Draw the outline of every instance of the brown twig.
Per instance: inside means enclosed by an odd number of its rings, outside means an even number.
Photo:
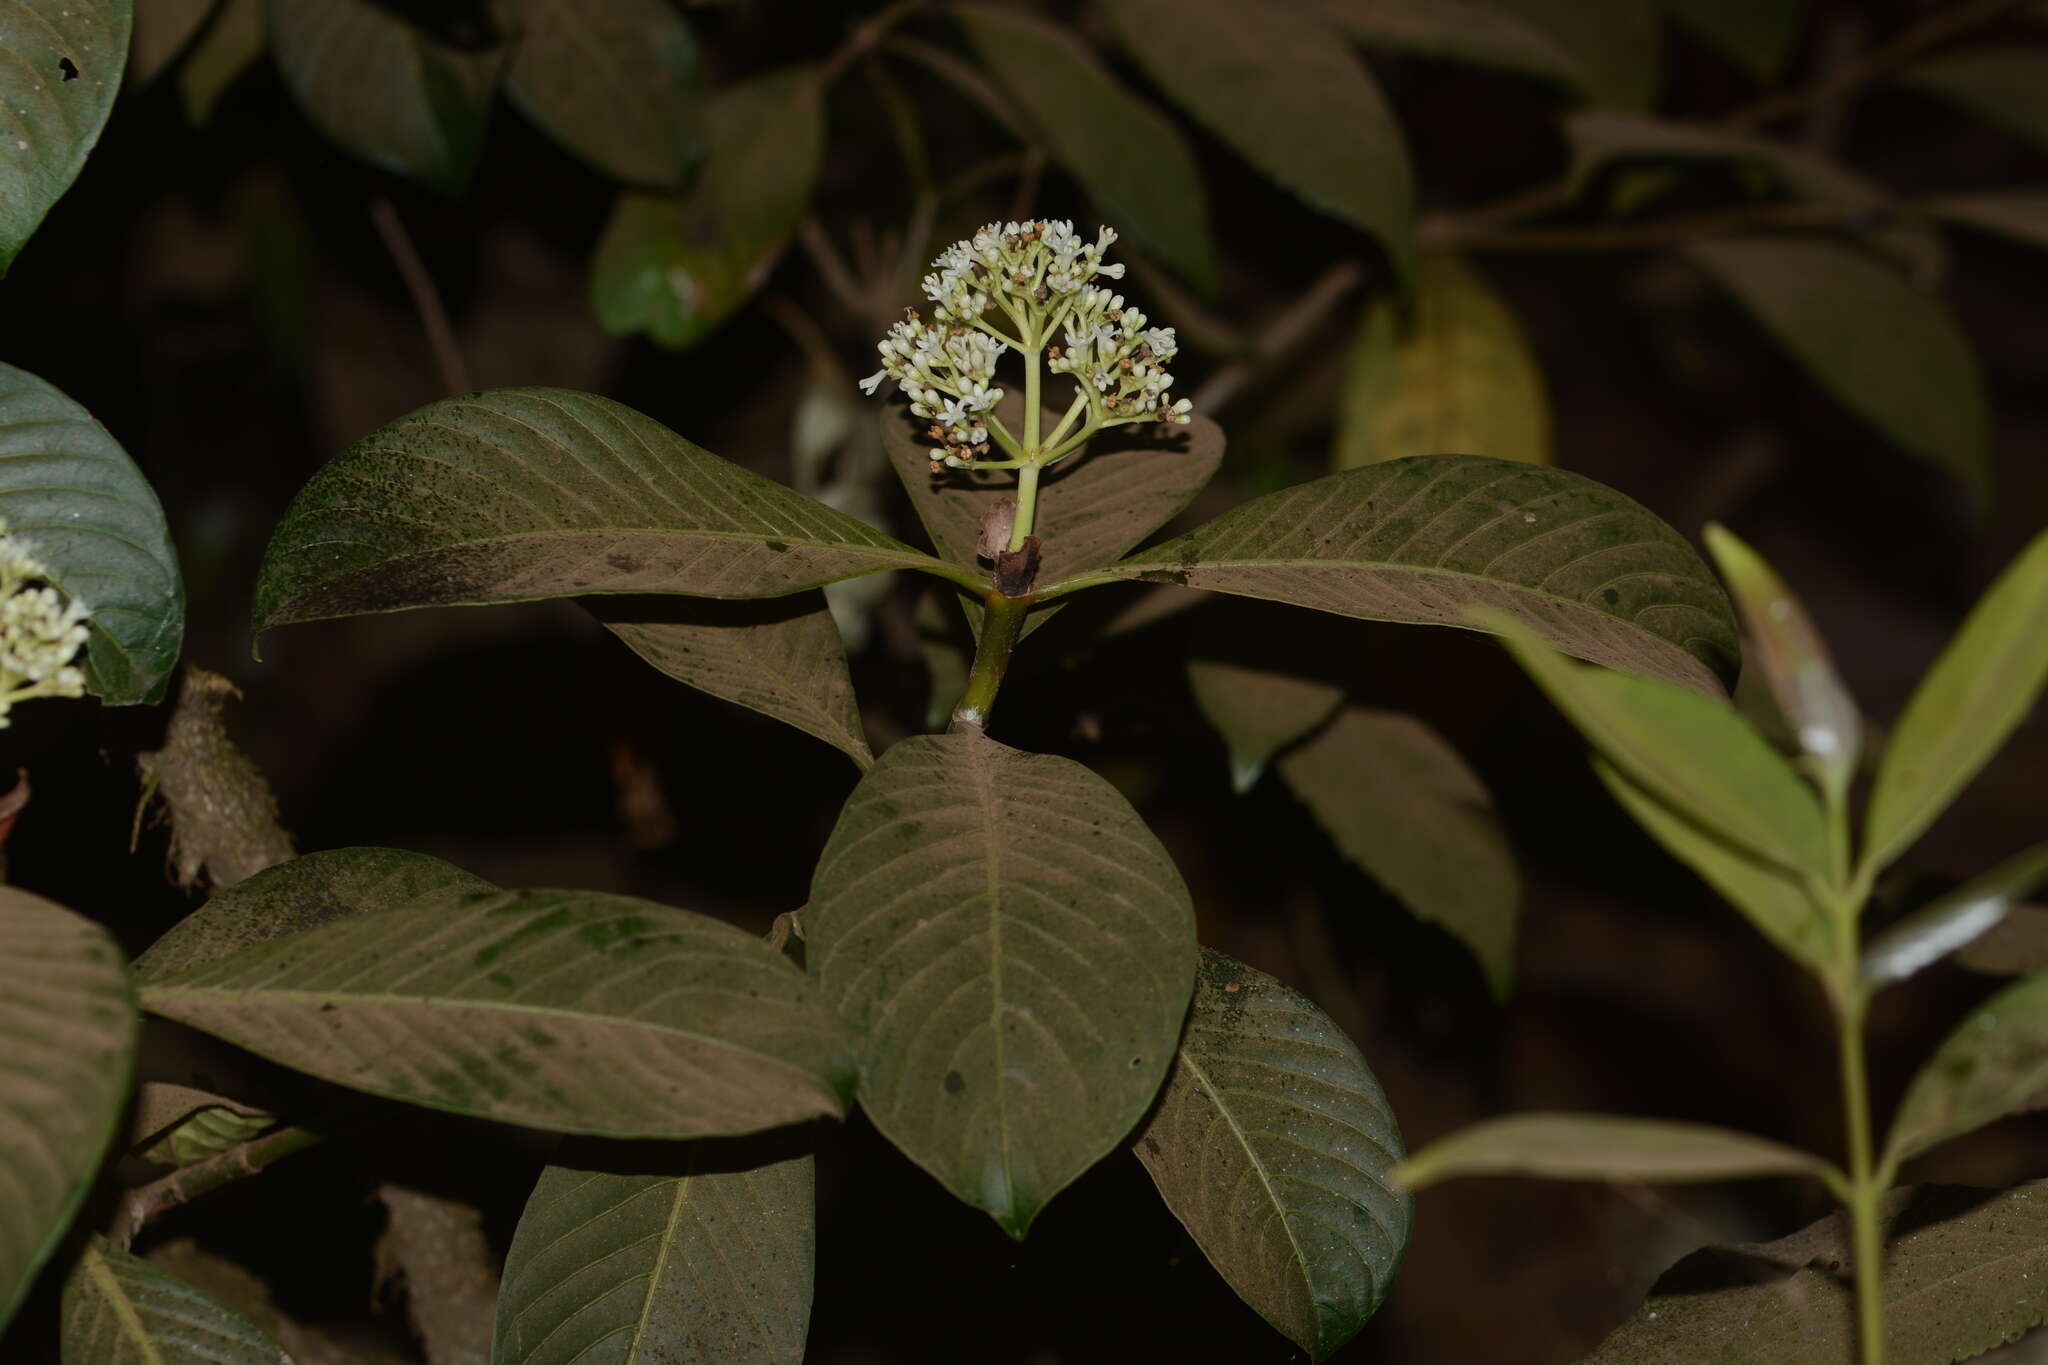
[[[892,31],[924,4],[926,0],[895,0],[856,27],[843,44],[822,63],[819,69],[820,86],[828,86],[858,58],[880,46]]]
[[[1254,370],[1287,354],[1315,329],[1365,278],[1364,270],[1357,262],[1343,261],[1323,273],[1299,298],[1283,310],[1257,335],[1250,355],[1228,363],[1209,378],[1192,397],[1196,411],[1212,414],[1226,404],[1249,379]]]
[[[120,1199],[110,1222],[110,1239],[125,1248],[151,1219],[226,1185],[259,1172],[282,1159],[321,1141],[323,1134],[301,1127],[288,1127],[241,1144],[207,1160],[187,1166],[150,1183],[127,1191]]]
[[[813,217],[805,220],[799,232],[799,240],[835,300],[854,317],[865,317],[868,310],[867,299],[854,274],[827,235],[820,221]]]
[[[373,199],[368,212],[407,288],[440,371],[445,391],[451,394],[468,393],[472,388],[468,370],[439,293],[393,205],[385,198]]]
[[[1130,243],[1122,242],[1118,248],[1134,278],[1143,285],[1146,297],[1154,300],[1162,315],[1170,318],[1184,341],[1207,353],[1224,356],[1239,356],[1255,346],[1255,342],[1236,327],[1209,313],[1168,273]]]
[[[923,66],[979,107],[1021,142],[1033,143],[1039,140],[1006,95],[975,67],[935,44],[896,33],[880,46],[883,52],[909,59]]]

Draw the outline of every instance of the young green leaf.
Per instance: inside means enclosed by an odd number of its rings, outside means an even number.
[[[180,100],[187,118],[195,127],[207,124],[217,103],[224,93],[263,56],[266,38],[263,0],[221,0],[217,11],[180,64],[176,76]]]
[[[695,40],[675,9],[664,0],[518,0],[520,30],[506,77],[506,93],[524,113],[564,146],[603,171],[625,182],[661,187],[676,186],[701,152],[698,55]]]
[[[2018,901],[2048,880],[2048,842],[2032,847],[1894,923],[1865,945],[1862,978],[1872,988],[1894,983],[1947,956],[1971,946],[2003,923]]]
[[[1745,1133],[1693,1123],[1586,1114],[1527,1113],[1483,1121],[1448,1136],[1408,1158],[1392,1174],[1400,1185],[1413,1191],[1446,1179],[1478,1175],[1513,1175],[1565,1180],[1665,1182],[1716,1181],[1787,1175],[1826,1176],[1833,1168],[1820,1157]]]
[[[1589,78],[1582,63],[1542,29],[1480,0],[1435,0],[1424,6],[1408,0],[1313,0],[1325,17],[1360,45],[1449,62],[1463,62],[1518,72],[1584,94]]]
[[[216,0],[132,0],[133,29],[127,57],[127,76],[136,87],[147,83],[173,62],[188,46],[216,9]]]
[[[1944,196],[1923,202],[1921,207],[1936,218],[1958,223],[2038,248],[2048,249],[2048,189],[2018,189]]]
[[[1074,761],[1013,750],[970,731],[904,740],[887,750],[850,798],[819,862],[805,916],[808,965],[822,997],[852,1031],[859,1063],[861,1104],[883,1134],[961,1199],[988,1212],[1019,1238],[1050,1198],[1124,1138],[1152,1101],[1170,1062],[1193,982],[1196,952],[1191,901],[1169,856],[1116,789]]]
[[[1335,439],[1333,466],[1339,470],[1413,455],[1479,454],[1537,464],[1552,464],[1551,414],[1542,372],[1520,325],[1506,304],[1466,262],[1452,254],[1432,253],[1422,258],[1411,301],[1406,305],[1392,293],[1379,294],[1368,307],[1350,353]]]
[[[1992,996],[1969,1015],[1947,1037],[1917,1072],[1901,1102],[1887,1142],[1886,1161],[1892,1166],[2016,1111],[2034,1107],[2048,1086],[2048,973],[2025,978]]]
[[[67,191],[100,135],[121,84],[132,28],[132,0],[75,0],[60,9],[38,0],[0,0],[0,48],[9,55],[0,77],[0,143],[10,150],[0,165],[0,274],[4,274],[54,203]]]
[[[513,891],[338,918],[189,970],[143,974],[143,1007],[327,1080],[406,1102],[512,1123],[607,1136],[677,1138],[734,1134],[841,1112],[851,1079],[843,1034],[813,1001],[800,971],[753,936],[709,917],[627,897],[564,891]]]
[[[1214,287],[1217,252],[1210,235],[1206,194],[1193,151],[1175,126],[1152,106],[1121,87],[1093,54],[1071,33],[1017,7],[980,3],[955,8],[978,54],[1044,131],[1052,155],[1078,179],[1109,221],[1206,292]]]
[[[65,1281],[62,1298],[62,1365],[276,1365],[289,1359],[254,1324],[161,1269],[94,1236]]]
[[[1586,89],[1595,103],[1637,109],[1653,104],[1663,80],[1661,20],[1652,0],[1493,0],[1495,6],[1539,29],[1576,58],[1586,73]]]
[[[615,335],[643,331],[660,345],[678,349],[694,345],[730,317],[763,282],[807,212],[820,168],[825,138],[823,98],[813,68],[793,65],[719,90],[706,104],[704,115],[705,164],[680,196],[630,192],[620,196],[592,263],[592,298],[600,322]]]
[[[218,1155],[256,1137],[279,1124],[274,1115],[192,1087],[160,1082],[145,1082],[138,1087],[129,1124],[131,1153],[148,1160],[173,1167],[192,1164]]]
[[[1408,1242],[1412,1201],[1389,1178],[1403,1152],[1395,1115],[1358,1049],[1322,1011],[1275,979],[1205,948],[1187,1027],[1158,1105],[1135,1137],[1134,1148],[1168,1206],[1241,1299],[1318,1362],[1356,1334],[1385,1298]]]
[[[1634,501],[1579,474],[1477,456],[1436,456],[1397,460],[1350,470],[1258,498],[1202,526],[1089,574],[1045,586],[1040,595],[1059,594],[1109,578],[1161,582],[1286,602],[1348,616],[1478,629],[1464,613],[1474,604],[1503,608],[1575,655],[1718,695],[1737,655],[1732,612],[1717,582],[1678,533]]]
[[[453,194],[467,182],[480,148],[503,53],[491,33],[473,49],[446,42],[371,0],[268,0],[269,47],[288,88],[311,121],[334,142],[370,162]]]
[[[1900,856],[1949,804],[2031,710],[2048,676],[2048,531],[2035,537],[1973,608],[1959,631],[1923,678],[1890,737],[1871,796],[1866,819],[1864,860],[1880,868]]]
[[[1780,80],[1799,39],[1806,11],[1804,0],[1658,0],[1659,6],[1673,22],[1725,56],[1761,84],[1769,85]]]
[[[90,632],[84,660],[88,690],[114,705],[159,700],[177,659],[184,629],[185,601],[176,555],[161,505],[142,473],[109,433],[84,409],[42,379],[0,364],[0,515],[10,536],[24,543],[50,572],[55,585],[86,608]]]
[[[737,601],[645,595],[588,598],[582,603],[637,655],[670,678],[785,722],[842,750],[865,770],[871,761],[838,626],[816,590],[778,599]]]
[[[1909,87],[1931,94],[2037,145],[2048,146],[2048,45],[2008,43],[1948,51],[1920,60],[1898,72],[1893,79]]]
[[[600,1360],[616,1365],[793,1365],[802,1358],[811,1305],[816,1241],[812,1158],[805,1154],[759,1164],[741,1143],[699,1142],[640,1154],[653,1169],[622,1171],[592,1152],[587,1163],[548,1165],[524,1208],[507,1257],[491,1356],[496,1365],[562,1365]]]
[[[1985,495],[1989,475],[1987,449],[1988,409],[1983,379],[1970,344],[1944,305],[1865,252],[1833,241],[1772,236],[1727,238],[1691,243],[1689,256],[1730,292],[1828,393],[1906,450],[1948,470],[1979,498]]]
[[[1533,631],[1499,611],[1480,613],[1482,621],[1499,635],[1524,668],[1602,756],[1655,799],[1724,840],[1787,871],[1819,877],[1831,876],[1824,818],[1814,795],[1728,704],[1651,679],[1575,664],[1556,653]]]
[[[1343,687],[1327,681],[1235,662],[1196,657],[1189,660],[1187,668],[1190,691],[1203,715],[1224,739],[1228,752],[1233,790],[1241,794],[1252,789],[1274,755],[1328,721],[1345,699]]]
[[[0,1219],[0,1333],[5,1327],[79,1206],[113,1137],[126,1102],[136,1029],[135,1012],[119,949],[104,930],[68,910],[12,888],[0,888],[0,1188],[6,1189],[6,1216]]]
[[[1440,925],[1472,950],[1497,998],[1511,992],[1521,885],[1514,855],[1488,791],[1454,748],[1415,717],[1394,712],[1347,707],[1325,728],[1278,760],[1278,771],[1343,853],[1421,918]]]
[[[255,620],[259,630],[293,622],[433,605],[476,605],[595,593],[672,593],[716,597],[776,597],[887,567],[922,567],[974,586],[976,580],[811,499],[704,451],[639,413],[594,395],[551,389],[505,389],[437,402],[374,433],[323,468],[301,491],[275,532],[257,586]]]
[[[1309,204],[1377,238],[1401,276],[1412,273],[1415,183],[1401,129],[1373,79],[1314,5],[1246,6],[1235,0],[1105,0],[1104,10],[1129,54],[1172,99],[1265,174]]]

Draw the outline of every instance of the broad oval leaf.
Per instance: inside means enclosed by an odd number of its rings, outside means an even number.
[[[290,1361],[254,1324],[161,1269],[94,1236],[66,1280],[62,1297],[62,1365],[279,1365]]]
[[[1890,925],[1865,946],[1862,959],[1862,980],[1875,988],[1902,980],[1927,966],[1971,946],[2002,925],[2021,899],[2048,880],[2048,842],[2030,848]]]
[[[132,28],[132,0],[68,0],[61,8],[40,0],[0,0],[0,49],[9,55],[0,79],[0,209],[0,275],[8,269],[54,203],[68,190],[100,135],[121,84]]]
[[[2027,977],[1992,996],[1958,1024],[1916,1074],[1901,1101],[1888,1138],[1886,1160],[1891,1166],[2014,1112],[2033,1107],[2048,1088],[2048,973]]]
[[[758,939],[709,917],[627,897],[567,891],[513,891],[339,918],[182,972],[146,974],[141,991],[144,1007],[326,1080],[390,1098],[506,1122],[604,1136],[677,1138],[734,1134],[841,1112],[851,1081],[842,1033],[812,1000],[800,971]]]
[[[2048,531],[2035,537],[1972,609],[1959,631],[1923,678],[1894,729],[1880,765],[1867,812],[1864,859],[1875,868],[1896,860],[1950,803],[2032,709],[2048,677]]]
[[[1210,234],[1207,197],[1193,151],[1178,130],[1151,105],[1123,89],[1075,35],[1015,6],[964,4],[955,9],[980,57],[1044,130],[1054,157],[1070,170],[1113,224],[1206,292],[1214,287],[1217,251]]]
[[[1969,194],[1944,196],[1923,202],[1921,206],[1934,217],[2003,236],[2034,247],[2048,249],[2048,189],[2017,189]]]
[[[1515,856],[1488,790],[1453,747],[1416,717],[1394,712],[1346,706],[1329,725],[1279,759],[1278,771],[1344,855],[1420,917],[1444,928],[1474,952],[1497,999],[1511,993],[1521,885]]]
[[[1724,55],[1760,83],[1769,84],[1780,80],[1798,42],[1805,17],[1805,0],[1658,0],[1659,5],[1672,21]]]
[[[1658,1183],[1731,1180],[1784,1175],[1827,1176],[1833,1168],[1820,1157],[1746,1133],[1694,1123],[1587,1114],[1528,1113],[1487,1120],[1451,1134],[1410,1157],[1393,1173],[1397,1183],[1413,1191],[1450,1178],[1480,1175],[1509,1175],[1580,1181],[1636,1181]]]
[[[1575,57],[1585,74],[1584,88],[1595,103],[1637,109],[1653,104],[1663,80],[1661,19],[1652,0],[1492,0],[1492,4],[1538,29]]]
[[[1583,93],[1589,77],[1579,60],[1541,29],[1482,0],[1435,0],[1424,6],[1408,0],[1312,0],[1324,16],[1360,44],[1428,58],[1497,67],[1526,74]]]
[[[279,1124],[276,1116],[196,1088],[161,1082],[145,1082],[138,1087],[129,1124],[132,1154],[165,1165],[180,1167],[211,1158],[256,1137]]]
[[[1333,465],[1339,470],[1410,456],[1477,454],[1538,464],[1552,464],[1551,414],[1543,374],[1520,325],[1507,305],[1465,261],[1453,255],[1432,253],[1423,257],[1412,298],[1406,305],[1393,294],[1378,295],[1368,307],[1349,356],[1336,433]]]
[[[498,33],[476,33],[473,47],[458,47],[399,17],[387,6],[368,0],[268,0],[269,47],[284,81],[310,120],[334,142],[372,163],[454,193],[467,182],[479,152],[502,56]]]
[[[678,196],[633,192],[621,194],[592,261],[591,291],[598,319],[614,335],[643,331],[661,346],[680,349],[695,344],[731,316],[762,283],[807,212],[821,163],[825,138],[823,95],[814,69],[794,65],[721,89],[707,102],[704,117],[705,163],[687,190]]]
[[[802,1155],[755,1164],[742,1144],[699,1142],[647,1154],[657,1169],[626,1172],[586,1163],[548,1165],[524,1208],[508,1254],[497,1312],[492,1359],[498,1365],[792,1365],[802,1360],[812,1296],[816,1234],[811,1156]]]
[[[1275,979],[1205,948],[1187,1027],[1159,1103],[1135,1138],[1135,1150],[1171,1210],[1240,1298],[1318,1361],[1354,1336],[1384,1300],[1406,1248],[1412,1217],[1411,1199],[1389,1177],[1403,1150],[1395,1115],[1357,1047],[1320,1009]]]
[[[90,632],[84,662],[88,689],[111,704],[131,704],[160,699],[177,659],[184,629],[185,598],[176,555],[161,505],[144,476],[111,435],[87,411],[42,379],[0,364],[0,515],[8,534],[26,544],[51,573],[54,584],[87,609]]]
[[[974,586],[974,579],[823,505],[707,452],[633,410],[594,395],[554,389],[503,389],[434,403],[374,433],[320,470],[299,494],[274,534],[257,586],[255,618],[259,630],[293,622],[433,605],[475,605],[594,593],[664,592],[727,598],[776,597],[887,567],[925,568]]]
[[[852,794],[818,864],[805,917],[808,966],[821,996],[855,1035],[861,1105],[885,1135],[962,1200],[988,1211],[1017,1238],[1056,1193],[1126,1136],[1151,1102],[1167,1070],[1193,984],[1196,951],[1191,902],[1172,861],[1128,803],[1103,779],[1065,758],[1023,753],[969,731],[903,740],[889,749]]]
[[[1771,236],[1727,238],[1691,243],[1687,253],[1738,300],[1826,391],[1907,451],[1942,466],[1981,499],[1988,482],[1988,407],[1984,381],[1970,344],[1945,305],[1863,251],[1828,240]]]
[[[525,114],[569,150],[621,181],[657,186],[675,186],[701,152],[697,45],[681,17],[667,0],[518,0],[520,31],[506,77],[506,93]]]
[[[813,591],[778,599],[733,601],[654,596],[596,597],[583,604],[637,655],[664,674],[686,684],[787,723],[839,748],[864,769],[872,762],[838,628],[820,593]]]
[[[0,1333],[4,1329],[80,1204],[114,1135],[126,1101],[136,1030],[135,1012],[119,948],[105,931],[67,909],[11,888],[0,888],[0,1187],[6,1188],[6,1216],[0,1219]]]
[[[1313,4],[1254,6],[1235,0],[1105,0],[1104,10],[1132,58],[1184,109],[1271,178],[1311,205],[1377,238],[1404,277],[1414,266],[1414,178],[1400,127],[1376,84]]]
[[[1680,535],[1632,499],[1575,473],[1476,456],[1437,456],[1398,460],[1339,473],[1258,498],[1192,531],[1065,584],[1047,583],[1043,597],[1116,576],[1282,601],[1347,616],[1477,629],[1464,613],[1475,604],[1504,608],[1571,654],[1715,694],[1733,670],[1737,647],[1732,612],[1718,583]]]
[[[2041,146],[2048,146],[2048,44],[2005,43],[1944,52],[1917,62],[1898,72],[1893,79],[1910,87],[1937,96],[1990,123]]]

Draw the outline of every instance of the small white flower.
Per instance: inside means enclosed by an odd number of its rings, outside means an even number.
[[[890,377],[886,368],[858,381],[858,384],[865,394],[871,396],[875,394],[883,380]]]

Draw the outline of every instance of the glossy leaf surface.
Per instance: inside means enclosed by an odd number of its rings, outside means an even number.
[[[132,28],[132,0],[69,0],[59,7],[39,0],[0,0],[0,49],[9,57],[0,73],[0,274],[8,269],[54,203],[69,188],[100,135],[122,81]]]
[[[1750,1134],[1700,1124],[1588,1114],[1531,1113],[1486,1120],[1448,1136],[1408,1158],[1394,1175],[1400,1184],[1413,1191],[1445,1179],[1481,1175],[1514,1175],[1566,1180],[1663,1182],[1716,1181],[1779,1175],[1818,1174],[1828,1166],[1821,1158]]]
[[[506,74],[506,92],[520,109],[563,145],[603,171],[625,182],[657,186],[676,186],[702,150],[697,45],[676,9],[664,0],[518,0],[519,38]]]
[[[62,1365],[276,1365],[290,1359],[252,1323],[162,1269],[95,1236],[86,1247],[65,1284],[62,1300]]]

